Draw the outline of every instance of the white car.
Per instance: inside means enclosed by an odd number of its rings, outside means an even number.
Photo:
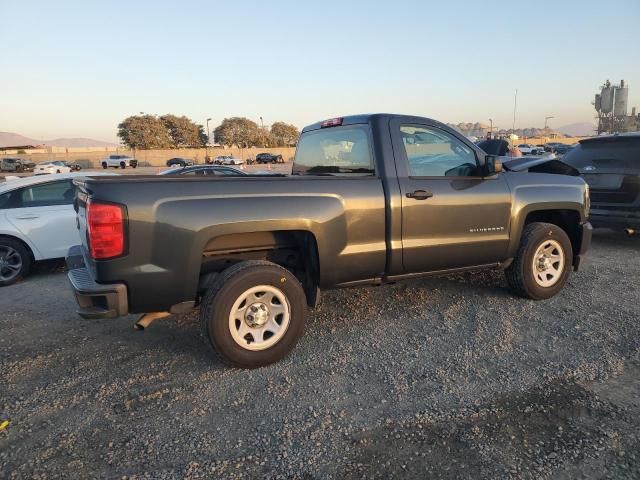
[[[231,156],[219,156],[215,159],[214,163],[221,165],[241,165],[245,162],[242,159]]]
[[[56,175],[47,175],[16,178],[0,183],[0,287],[11,284],[28,274],[33,261],[64,257],[71,246],[77,245],[80,239],[76,223],[76,216],[73,206],[75,188],[72,182],[73,178],[87,175],[82,173],[63,173]]]
[[[106,158],[101,161],[101,165],[103,169],[112,168],[119,168],[123,169],[127,167],[136,168],[138,163],[136,159],[133,158],[126,155],[116,154],[112,154]]]
[[[521,151],[523,155],[537,155],[543,153],[544,150],[539,148],[538,146],[531,144],[521,144],[517,146],[520,151]]]
[[[43,162],[36,165],[34,169],[34,175],[53,174],[70,173],[72,169],[62,161],[51,161],[49,162]]]

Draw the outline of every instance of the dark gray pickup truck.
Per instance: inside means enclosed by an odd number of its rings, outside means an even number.
[[[148,314],[145,321],[172,313],[185,312],[199,305],[203,336],[226,362],[239,367],[256,367],[276,361],[291,351],[303,331],[307,307],[317,305],[320,289],[379,284],[428,275],[483,268],[502,268],[514,292],[530,299],[546,299],[561,291],[572,268],[578,269],[590,244],[589,189],[576,171],[557,162],[539,164],[528,160],[501,163],[443,124],[426,118],[376,113],[332,119],[306,127],[300,137],[292,172],[290,176],[244,176],[224,179],[180,176],[121,176],[78,179],[75,205],[82,244],[71,249],[67,258],[68,274],[80,307],[78,314],[86,318],[109,318],[135,313]]]

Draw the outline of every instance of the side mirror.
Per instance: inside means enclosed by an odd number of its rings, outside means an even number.
[[[484,174],[485,177],[492,176],[498,173],[502,172],[503,168],[501,160],[497,156],[493,155],[485,155]]]

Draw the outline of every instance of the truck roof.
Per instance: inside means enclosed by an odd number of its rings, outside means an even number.
[[[324,123],[330,120],[338,119],[342,120],[340,125],[346,125],[365,124],[370,123],[372,119],[382,120],[401,117],[409,122],[422,122],[426,120],[431,123],[442,124],[441,122],[425,117],[400,114],[380,113],[372,113],[368,114],[360,114],[337,117],[317,122],[303,128],[302,133],[315,130],[322,128]]]

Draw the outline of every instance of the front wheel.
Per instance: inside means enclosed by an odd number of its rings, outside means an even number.
[[[505,271],[506,278],[512,290],[520,296],[536,300],[547,299],[557,294],[564,286],[569,276],[573,258],[572,246],[566,231],[553,224],[537,222],[526,225],[523,231],[520,245],[516,257],[512,263]]]
[[[124,162],[120,162],[120,167],[121,169],[125,169],[126,167],[126,163]]]
[[[102,167],[103,169],[107,169],[108,167],[107,163],[106,162],[102,162]]]
[[[205,340],[225,362],[233,366],[244,368],[256,368],[276,362],[288,354],[294,347],[304,330],[306,311],[306,297],[301,284],[291,272],[273,263],[264,261],[244,261],[230,267],[221,273],[205,295],[201,305],[200,316],[201,331]]]

